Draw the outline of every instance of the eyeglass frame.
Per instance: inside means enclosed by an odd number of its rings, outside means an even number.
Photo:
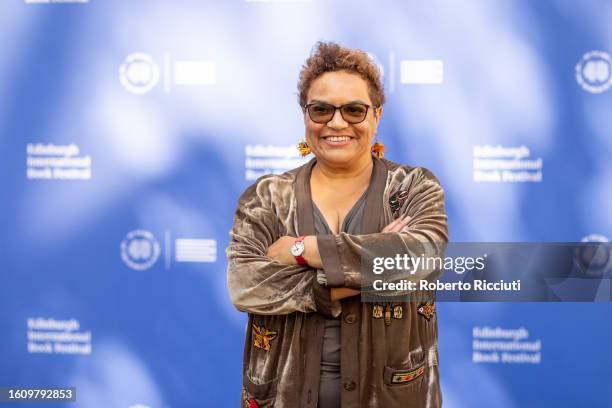
[[[364,122],[367,117],[368,112],[371,107],[375,113],[375,110],[381,106],[368,105],[364,103],[358,102],[352,102],[338,106],[329,103],[323,102],[311,102],[313,103],[305,104],[302,108],[304,109],[304,113],[308,112],[308,116],[314,123],[321,124],[327,124],[333,120],[335,116],[336,111],[340,109],[345,106],[352,105],[360,105],[366,107],[366,111],[362,120],[358,122],[350,122],[343,117],[342,110],[340,110],[341,117],[344,121],[350,124],[359,124]],[[309,110],[308,107],[316,104],[321,104],[330,106],[334,108],[331,118],[326,122],[318,122],[313,119]]]

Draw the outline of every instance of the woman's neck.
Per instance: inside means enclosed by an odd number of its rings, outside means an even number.
[[[312,177],[318,179],[318,181],[328,184],[333,184],[336,182],[340,182],[344,183],[348,180],[369,180],[371,176],[373,165],[373,159],[371,155],[369,155],[360,160],[355,161],[346,166],[331,166],[322,161],[318,160],[312,171],[313,172]]]

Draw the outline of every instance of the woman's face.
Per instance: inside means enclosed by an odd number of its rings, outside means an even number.
[[[306,111],[304,115],[306,138],[307,142],[317,159],[335,167],[348,167],[371,154],[371,148],[381,114],[383,108],[378,108],[375,116],[374,109],[370,107],[367,112],[366,118],[360,123],[354,124],[349,123],[342,117],[340,110],[336,110],[331,120],[327,123],[315,123]],[[368,91],[368,83],[358,75],[344,71],[326,72],[313,81],[307,93],[307,104],[322,102],[336,106],[356,102],[372,106]]]

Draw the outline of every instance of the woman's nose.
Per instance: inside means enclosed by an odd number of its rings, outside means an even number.
[[[348,124],[343,118],[339,109],[336,109],[333,116],[329,122],[327,124],[328,127],[336,129],[340,129],[344,128],[348,126]]]

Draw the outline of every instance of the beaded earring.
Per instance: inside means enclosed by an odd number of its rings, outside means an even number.
[[[299,142],[297,147],[300,153],[301,157],[304,157],[308,155],[311,151],[310,147],[309,146],[305,140],[304,140],[300,142]]]
[[[384,156],[384,151],[385,149],[383,144],[377,140],[376,140],[371,149],[372,154],[376,156],[378,158],[383,158]]]

